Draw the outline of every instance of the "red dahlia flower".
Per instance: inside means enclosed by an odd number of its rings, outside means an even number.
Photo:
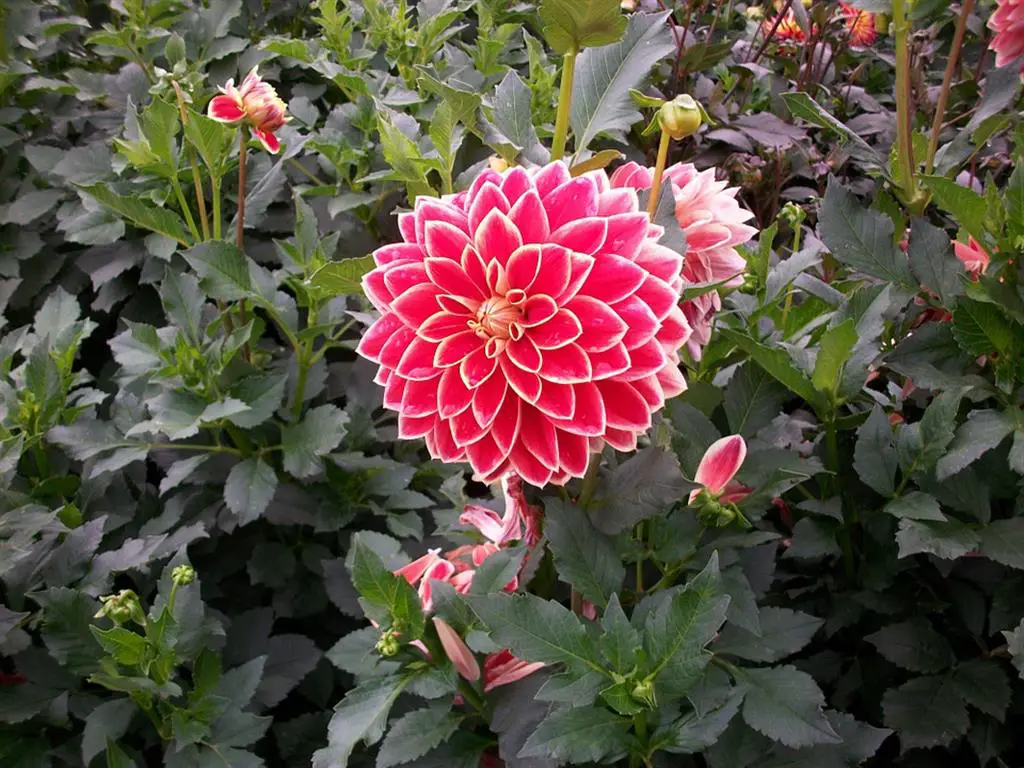
[[[996,33],[989,47],[996,52],[996,66],[1000,68],[1024,54],[1024,0],[999,0],[995,11],[989,19],[987,26]],[[1024,62],[1021,67],[1024,74]]]
[[[877,37],[874,14],[860,9],[848,3],[840,2],[840,14],[843,19],[845,28],[849,34],[849,44],[856,47],[866,47],[874,44]]]
[[[791,8],[786,13],[782,20],[775,29],[773,40],[778,43],[803,43],[806,39],[806,34],[797,19],[794,12]],[[767,36],[776,24],[777,17],[762,21],[762,33]]]
[[[590,453],[607,443],[620,450],[631,450],[665,400],[686,390],[677,351],[692,333],[679,306],[683,256],[657,244],[663,232],[640,210],[635,189],[613,189],[603,170],[572,178],[566,165],[558,161],[538,170],[483,171],[468,191],[439,199],[423,197],[398,220],[404,242],[381,247],[374,254],[378,267],[363,278],[366,294],[382,314],[362,338],[357,352],[380,365],[376,381],[385,387],[384,406],[398,412],[400,438],[424,437],[431,455],[444,461],[468,461],[480,479],[488,483],[513,471],[537,486],[585,475]]]
[[[212,119],[225,123],[235,123],[247,121],[256,137],[268,152],[275,154],[280,150],[280,142],[274,133],[290,119],[286,115],[286,106],[273,87],[261,79],[255,66],[245,78],[240,87],[235,88],[233,78],[220,88],[221,93],[213,98],[208,107],[208,116]]]

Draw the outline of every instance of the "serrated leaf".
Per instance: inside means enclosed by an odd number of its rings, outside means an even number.
[[[640,634],[632,627],[621,607],[618,596],[613,592],[601,620],[603,632],[599,641],[600,649],[612,668],[623,674],[629,673],[636,664],[637,653],[641,646]]]
[[[964,272],[963,266],[954,254],[949,236],[945,231],[921,219],[914,218],[912,221],[908,252],[912,271],[922,286],[938,295],[943,305],[949,307],[964,291],[962,280]]]
[[[184,247],[191,246],[191,239],[183,221],[175,212],[154,206],[137,197],[127,197],[116,194],[105,183],[79,187],[81,191],[89,195],[102,205],[128,220],[136,226],[165,236],[174,240]]]
[[[712,656],[705,650],[725,621],[730,598],[723,592],[716,551],[702,571],[691,579],[682,590],[663,600],[646,616],[643,641],[651,676],[654,680],[657,691],[671,697],[683,695],[697,680]]]
[[[1018,517],[994,521],[980,531],[981,541],[980,551],[982,555],[1003,565],[1019,569],[1024,569],[1024,518]]]
[[[818,390],[828,395],[834,400],[838,392],[844,367],[858,339],[856,325],[852,317],[825,332],[822,336],[812,376],[812,382]]]
[[[625,570],[612,540],[595,528],[582,510],[577,505],[550,500],[545,509],[545,532],[551,550],[555,558],[555,565],[559,575],[564,582],[571,584],[588,600],[603,608],[611,596],[619,590],[625,575]]]
[[[1020,677],[1024,680],[1024,620],[1022,620],[1013,631],[1004,630],[1002,633],[1007,641],[1007,649],[1011,657],[1011,661],[1017,670]]]
[[[579,51],[584,48],[610,45],[621,39],[626,28],[626,21],[616,0],[543,0],[539,10],[540,18],[544,26],[543,32],[548,44],[557,52]]]
[[[719,334],[739,347],[767,372],[790,391],[800,396],[817,410],[824,412],[828,406],[825,399],[814,386],[810,378],[797,368],[789,356],[783,349],[770,347],[744,334],[731,329],[721,328]]]
[[[900,519],[927,520],[944,522],[948,519],[942,512],[938,501],[930,495],[917,491],[913,491],[902,496],[895,498],[886,504],[883,511]]]
[[[652,740],[667,752],[677,754],[696,754],[704,751],[716,743],[725,731],[739,710],[743,697],[738,695],[733,695],[721,706],[699,717],[696,712],[688,714],[665,729],[659,729]]]
[[[204,335],[200,328],[206,298],[199,286],[198,280],[192,275],[169,267],[165,271],[164,278],[160,285],[159,292],[164,311],[170,323],[185,332],[185,337],[194,345],[199,345]]]
[[[275,470],[260,458],[249,458],[235,465],[228,474],[224,487],[224,500],[229,509],[239,517],[239,524],[244,525],[257,519],[263,514],[275,494],[278,482]]]
[[[1007,674],[996,660],[973,659],[957,665],[952,674],[951,683],[956,693],[971,706],[1003,723],[1011,701],[1012,693]]]
[[[526,154],[541,148],[540,142],[533,124],[533,112],[531,107],[532,93],[514,69],[510,69],[495,90],[493,101],[493,118],[495,125],[505,138],[512,142],[515,147]]]
[[[791,666],[743,669],[737,682],[746,690],[742,713],[747,724],[764,735],[789,747],[798,748],[821,744],[835,744],[842,741],[823,712],[824,696],[811,676]]]
[[[690,486],[683,477],[676,456],[669,452],[648,446],[616,467],[602,484],[597,500],[589,506],[590,520],[599,530],[610,535],[629,529],[641,520],[657,515],[682,498]]]
[[[895,492],[895,478],[898,467],[898,459],[896,451],[896,443],[891,427],[885,414],[877,404],[868,419],[857,431],[857,439],[854,452],[854,468],[863,482],[884,497],[891,497]]]
[[[915,617],[907,621],[890,625],[864,638],[873,645],[883,657],[902,668],[921,673],[935,673],[948,669],[955,659],[952,649],[946,639],[935,630],[927,619],[920,617]]]
[[[832,115],[811,98],[808,94],[799,91],[780,94],[793,116],[807,121],[819,127],[832,131],[842,137],[843,144],[847,144],[853,157],[859,161],[867,168],[872,168],[880,171],[884,174],[887,170],[887,162],[876,150],[847,126]]]
[[[943,522],[921,521],[904,519],[899,522],[899,529],[896,535],[900,558],[923,553],[930,554],[942,559],[953,560],[977,548],[980,542],[978,534],[961,522],[954,520]]]
[[[1007,319],[999,307],[991,303],[978,301],[964,297],[960,297],[953,312],[953,334],[960,345],[969,355],[978,356],[995,353],[1008,354],[1019,342],[1021,330]]]
[[[724,407],[730,430],[734,434],[741,434],[748,438],[752,437],[763,428],[769,425],[781,411],[783,405],[789,396],[787,390],[755,362],[751,361],[744,364],[737,372],[729,383],[724,396]]]
[[[307,412],[300,423],[283,428],[282,433],[283,467],[296,478],[305,478],[317,474],[322,468],[321,458],[335,448],[346,435],[346,426],[349,420],[349,416],[334,405],[322,405]]]
[[[335,709],[328,727],[328,746],[318,750],[312,756],[312,768],[346,768],[349,758],[357,743],[361,741],[372,744],[379,740],[383,734],[391,707],[409,682],[409,678],[402,676],[387,676],[370,680],[349,691]]]
[[[739,627],[726,625],[714,647],[715,654],[731,655],[757,662],[771,662],[778,661],[799,651],[805,647],[823,624],[824,620],[806,613],[783,608],[761,607],[759,619],[761,634],[757,635]]]
[[[540,758],[573,764],[603,761],[610,762],[625,755],[630,747],[628,732],[631,721],[607,710],[588,707],[580,707],[557,711],[549,715],[529,737],[517,756],[524,758]]]
[[[258,268],[241,249],[230,243],[219,241],[208,241],[200,244],[181,254],[199,276],[203,288],[210,297],[225,301],[233,301],[259,298],[258,287],[253,278],[253,271]]]
[[[140,711],[134,701],[128,698],[118,698],[101,704],[90,711],[85,720],[82,742],[82,751],[83,765],[88,766],[94,757],[106,750],[108,740],[116,742],[125,734],[135,713]]]
[[[379,749],[376,761],[376,768],[383,768],[410,763],[422,757],[449,739],[458,728],[464,716],[449,710],[451,705],[446,704],[415,710],[408,713],[393,722]]]
[[[418,594],[404,578],[393,573],[386,567],[380,557],[361,540],[357,533],[352,540],[352,546],[346,562],[354,585],[365,603],[383,610],[384,614],[377,618],[378,622],[384,618],[397,627],[404,640],[416,640],[422,637],[425,627],[425,619]]]
[[[471,586],[471,594],[478,595],[485,595],[505,589],[515,578],[519,572],[526,552],[525,547],[503,549],[488,556],[476,570],[474,574]]]
[[[636,13],[630,16],[627,26],[617,4],[611,0],[545,0],[551,3],[571,7],[600,2],[614,10],[617,29],[625,28],[625,36],[614,45],[608,44],[621,38],[621,30],[602,47],[586,50],[577,58],[573,89],[570,119],[578,153],[587,148],[598,134],[609,131],[626,131],[640,116],[629,94],[630,90],[639,87],[655,63],[676,49],[666,22],[668,12],[653,14]]]
[[[998,446],[1013,430],[1013,422],[1006,413],[990,410],[977,410],[971,412],[966,422],[960,426],[953,441],[946,454],[939,459],[935,468],[936,478],[942,480],[959,472],[971,464],[987,452]]]
[[[979,242],[984,242],[984,224],[987,214],[987,204],[984,198],[972,189],[958,183],[954,180],[943,176],[921,176],[920,180],[931,192],[936,205],[953,216],[957,223]],[[946,241],[950,240],[947,234]]]
[[[363,293],[362,278],[376,267],[376,263],[371,255],[361,257],[329,262],[315,272],[310,278],[310,282],[313,286],[322,290],[328,295],[335,296],[355,295]]]
[[[910,271],[908,257],[899,250],[894,241],[894,224],[888,216],[862,206],[855,196],[834,179],[830,179],[819,215],[819,231],[822,239],[840,262],[863,273],[902,286],[906,286],[916,290],[917,283]]]
[[[589,669],[605,674],[595,643],[578,617],[559,603],[528,594],[516,595],[498,593],[486,596],[469,596],[465,598],[476,615],[490,629],[491,639],[500,646],[509,648],[515,656],[527,661],[534,661],[552,664],[563,663],[578,670]]]
[[[951,745],[953,741],[966,733],[969,726],[969,715],[962,699],[958,694],[950,678],[941,676],[929,676],[912,679],[901,687],[887,691],[882,701],[885,723],[899,733],[902,753],[916,747],[927,748]]]

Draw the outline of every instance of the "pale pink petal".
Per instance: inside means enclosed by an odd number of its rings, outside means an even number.
[[[476,682],[481,677],[481,671],[478,662],[470,649],[454,629],[439,617],[433,617],[432,621],[446,654],[459,674],[469,682]]]
[[[698,467],[694,480],[713,494],[719,494],[733,478],[740,468],[746,458],[746,444],[741,435],[731,435],[718,440],[709,447],[703,456]]]

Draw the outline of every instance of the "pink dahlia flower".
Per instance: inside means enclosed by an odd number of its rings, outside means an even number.
[[[999,0],[995,11],[989,19],[988,24],[989,29],[996,33],[989,47],[996,52],[996,66],[1000,68],[1024,54],[1024,0]],[[1024,73],[1024,63],[1022,63],[1022,73]]]
[[[665,176],[672,180],[676,207],[676,218],[686,235],[687,249],[682,275],[685,285],[728,281],[725,285],[732,287],[741,285],[747,262],[736,250],[737,245],[746,244],[758,231],[746,223],[754,215],[740,206],[736,199],[739,188],[729,188],[726,181],[716,181],[714,168],[699,172],[694,165],[679,163],[665,170]],[[718,292],[711,292],[683,303],[682,310],[692,333],[687,345],[692,358],[700,360],[702,347],[710,340],[713,318],[722,305]],[[649,189],[653,181],[653,169],[630,162],[619,167],[611,176],[612,187],[619,188]]]
[[[957,241],[953,242],[954,253],[964,266],[967,272],[975,279],[987,270],[991,260],[990,256],[984,249],[973,237],[969,237],[967,244]]]
[[[262,80],[255,66],[245,78],[240,87],[235,87],[233,78],[220,88],[221,93],[212,99],[208,107],[208,116],[217,121],[230,124],[246,121],[251,127],[253,133],[269,153],[276,154],[280,149],[280,143],[275,133],[279,129],[290,119],[286,114],[286,106],[272,85]]]
[[[501,478],[505,501],[505,512],[503,517],[489,508],[474,504],[467,505],[459,519],[461,523],[474,526],[486,537],[498,547],[504,546],[512,541],[521,540],[529,547],[534,547],[540,541],[541,535],[540,529],[541,509],[526,502],[521,479],[518,475],[511,473]]]
[[[740,484],[731,482],[745,460],[747,449],[743,437],[739,435],[731,435],[718,440],[709,447],[701,459],[694,480],[703,487],[692,491],[689,500],[692,504],[703,491],[724,503],[734,503],[748,495],[751,490]]]
[[[652,413],[685,389],[677,352],[692,332],[680,308],[682,256],[658,244],[663,228],[651,224],[633,189],[613,189],[603,170],[572,178],[566,165],[558,161],[538,170],[484,171],[466,192],[440,198],[417,198],[414,211],[398,217],[404,242],[383,247],[373,253],[378,267],[363,278],[364,291],[382,315],[365,333],[357,352],[380,365],[376,381],[385,387],[384,406],[398,412],[400,438],[424,437],[430,454],[446,462],[468,461],[484,483],[514,472],[533,484],[562,483],[585,474],[590,453],[607,443],[620,450],[634,450],[638,435],[649,429]]]

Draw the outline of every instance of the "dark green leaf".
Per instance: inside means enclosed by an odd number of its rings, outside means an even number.
[[[82,739],[82,751],[83,765],[88,766],[94,757],[105,750],[108,740],[116,742],[126,733],[132,717],[138,710],[137,705],[130,698],[120,698],[105,702],[94,708],[86,717]]]
[[[743,669],[738,678],[738,683],[745,691],[743,717],[750,726],[764,735],[789,747],[798,748],[819,744],[834,744],[842,741],[824,714],[824,696],[811,676],[791,666]]]
[[[541,149],[540,142],[533,124],[533,112],[531,108],[532,93],[514,69],[510,69],[496,89],[493,101],[493,117],[496,127],[501,131],[502,135],[514,144],[516,148],[526,153]]]
[[[471,594],[478,595],[484,595],[503,590],[513,581],[519,572],[526,553],[524,547],[503,549],[487,557],[474,574],[471,586]]]
[[[757,662],[771,662],[778,661],[797,652],[806,646],[824,623],[823,619],[801,612],[783,608],[761,607],[759,621],[762,633],[758,635],[730,624],[725,627],[714,647],[715,653],[735,656]]]
[[[548,43],[556,52],[563,53],[580,50],[587,47],[608,46],[621,39],[626,28],[626,21],[617,2],[613,0],[543,0],[539,10],[541,20],[544,25],[544,35]]]
[[[914,218],[912,223],[908,252],[912,271],[923,287],[932,291],[939,297],[943,305],[948,307],[952,306],[957,297],[963,294],[963,284],[961,278],[964,273],[964,268],[954,254],[949,236],[945,231],[921,219]],[[976,194],[952,182],[948,182],[960,189]]]
[[[722,327],[719,331],[720,335],[737,345],[768,373],[792,392],[800,396],[817,410],[827,410],[827,404],[822,395],[818,392],[809,378],[797,368],[789,356],[783,349],[769,347],[742,333]]]
[[[160,296],[168,321],[173,325],[185,332],[185,337],[194,345],[199,345],[204,336],[200,328],[203,320],[203,309],[206,299],[196,278],[188,273],[179,271],[168,266],[159,290]]]
[[[997,305],[960,297],[953,312],[953,333],[961,347],[969,354],[975,357],[994,353],[1007,354],[1016,347],[1020,340],[1020,328],[1011,323]]]
[[[665,22],[669,12],[653,14],[636,13],[629,17],[628,27],[614,0],[546,0],[545,5],[569,8],[600,4],[607,7],[607,14],[614,12],[614,30],[604,38],[603,47],[584,51],[576,61],[570,119],[578,153],[587,148],[600,133],[610,131],[626,131],[641,118],[630,96],[630,90],[638,88],[656,63],[675,49],[670,31]]]
[[[883,698],[882,705],[886,725],[898,731],[903,752],[916,747],[930,748],[949,745],[956,739],[966,733],[969,726],[969,716],[963,701],[949,677],[936,676],[914,678],[897,689],[889,689]]]
[[[546,718],[527,740],[518,756],[524,758],[542,758],[566,763],[611,762],[626,755],[630,745],[628,734],[630,720],[618,716],[608,710],[589,707],[580,707],[557,711]]]
[[[204,289],[211,298],[227,301],[258,298],[258,287],[253,277],[253,272],[259,269],[242,251],[232,244],[220,241],[210,241],[198,245],[183,253],[184,258],[196,272]]]
[[[887,503],[884,508],[885,512],[899,519],[927,520],[944,522],[948,519],[941,511],[939,503],[933,496],[917,491],[912,492],[896,498]]]
[[[263,514],[275,494],[278,482],[277,474],[272,467],[259,458],[249,458],[235,465],[228,474],[224,487],[224,500],[229,509],[239,517],[239,524],[244,525],[255,520]]]
[[[970,705],[1002,722],[1010,705],[1012,694],[1010,683],[1003,668],[997,660],[974,659],[960,664],[954,669],[951,682],[956,693]]]
[[[283,429],[281,442],[284,455],[283,464],[286,471],[298,478],[306,478],[316,474],[322,470],[321,457],[333,450],[345,436],[349,416],[334,405],[323,405],[309,411],[298,424],[288,426]]]
[[[838,134],[851,151],[851,155],[866,167],[875,169],[885,173],[888,165],[885,159],[870,145],[811,98],[808,94],[800,92],[781,93],[783,99],[793,116],[807,121],[817,126]]]
[[[581,509],[577,505],[556,501],[549,501],[545,510],[545,530],[559,575],[564,582],[571,584],[588,600],[603,608],[608,602],[610,596],[618,591],[625,575],[625,570],[612,540],[594,527]]]
[[[696,754],[702,752],[717,742],[739,710],[743,697],[734,695],[729,698],[724,705],[700,717],[694,712],[673,723],[667,729],[656,732],[654,739],[666,752],[678,754]]]
[[[599,641],[600,648],[611,667],[621,674],[628,674],[634,668],[641,645],[640,636],[630,623],[622,609],[617,594],[612,593],[601,620],[603,632]]]
[[[1013,518],[994,521],[980,531],[981,541],[980,551],[982,555],[1002,564],[1013,568],[1024,569],[1024,518],[1017,517]]]
[[[1022,620],[1013,631],[1004,630],[1002,633],[1007,641],[1007,649],[1011,657],[1012,663],[1017,670],[1020,677],[1024,680],[1024,620]]]
[[[921,181],[931,192],[935,203],[941,208],[952,215],[959,225],[963,228],[979,242],[984,242],[984,222],[987,215],[987,204],[984,198],[972,189],[962,185],[947,177],[941,176],[922,176]],[[948,243],[949,239],[948,235],[943,235]]]
[[[191,243],[191,239],[181,218],[174,212],[148,204],[138,197],[127,197],[116,194],[105,184],[97,184],[90,186],[84,186],[80,189],[100,203],[139,227],[165,236],[188,248]]]
[[[590,506],[590,519],[599,530],[607,534],[615,534],[628,529],[641,520],[657,515],[684,497],[690,486],[683,478],[678,460],[673,454],[653,447],[643,449],[616,467],[601,485],[596,502]]]
[[[769,425],[781,411],[783,405],[788,398],[788,392],[757,363],[751,361],[744,364],[737,372],[729,383],[724,395],[724,407],[730,430],[733,434],[741,434],[748,438],[752,437],[763,428]]]
[[[328,746],[313,753],[312,768],[344,768],[357,743],[361,741],[372,744],[379,740],[383,734],[391,707],[410,681],[407,677],[389,676],[370,680],[349,691],[335,709],[328,728]]]
[[[450,711],[450,704],[446,703],[412,711],[395,720],[383,741],[377,756],[376,767],[383,768],[410,763],[422,757],[450,738],[458,728],[464,716]]]
[[[987,452],[1000,444],[1013,430],[1013,422],[1007,413],[990,410],[977,410],[971,412],[967,421],[957,430],[956,435],[947,453],[938,460],[935,470],[937,478],[941,480],[956,474],[971,464]]]
[[[404,578],[391,572],[376,553],[363,543],[358,533],[353,538],[348,560],[348,565],[354,585],[364,601],[385,611],[391,622],[406,640],[417,640],[424,634],[425,622],[418,594]]]
[[[977,533],[959,521],[937,522],[901,519],[896,537],[900,558],[922,553],[931,554],[942,559],[955,559],[978,547],[980,539]]]
[[[915,617],[907,621],[890,625],[864,638],[873,645],[883,657],[902,668],[921,673],[935,673],[948,669],[955,659],[952,649],[946,639],[934,629],[928,620],[922,617]]]
[[[868,419],[857,431],[857,440],[854,452],[854,468],[862,481],[882,496],[891,497],[895,492],[895,478],[898,467],[898,459],[896,451],[896,443],[891,427],[885,414],[877,404]]]

